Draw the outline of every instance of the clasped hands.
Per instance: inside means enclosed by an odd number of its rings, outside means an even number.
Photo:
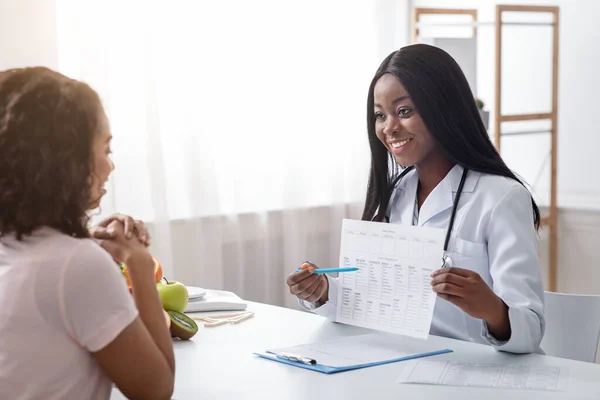
[[[114,214],[99,223],[90,229],[90,235],[95,239],[99,239],[101,245],[112,257],[118,263],[124,263],[129,266],[130,262],[136,264],[153,265],[152,258],[147,248],[150,244],[150,236],[146,227],[142,221],[133,219],[132,217],[120,214]]]
[[[114,214],[100,222],[90,229],[90,235],[96,239],[106,240],[115,239],[117,235],[117,233],[111,225],[115,222],[120,222],[123,227],[123,234],[129,239],[135,236],[141,244],[147,247],[150,245],[150,236],[146,226],[141,220],[137,220],[129,216],[121,214]]]

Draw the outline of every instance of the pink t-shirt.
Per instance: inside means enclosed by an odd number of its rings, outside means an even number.
[[[0,399],[108,399],[113,385],[90,353],[100,350],[113,341],[139,314],[119,269],[108,253],[91,239],[76,239],[49,228],[41,228],[19,242],[11,235],[0,238]]]

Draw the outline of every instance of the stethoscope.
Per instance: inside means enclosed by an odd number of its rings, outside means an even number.
[[[466,168],[463,171],[455,199],[454,199],[452,211],[448,228],[447,228],[443,250],[442,257],[441,268],[449,268],[453,266],[453,262],[451,258],[447,255],[448,246],[452,231],[459,200],[462,193],[468,171]],[[396,186],[403,177],[415,167],[411,166],[404,169],[400,175],[393,181],[392,185],[395,189]],[[388,221],[391,220],[391,208],[390,210],[390,216],[388,217]]]

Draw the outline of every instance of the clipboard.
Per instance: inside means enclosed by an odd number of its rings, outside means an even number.
[[[382,361],[341,367],[333,367],[319,364],[311,365],[278,358],[276,354],[271,352],[253,353],[254,354],[265,359],[279,362],[285,364],[326,374],[331,374],[370,367],[392,363],[427,357],[454,352],[449,349],[444,349],[442,350],[435,351],[428,353],[423,353],[416,355]]]
[[[365,368],[420,358],[429,357],[453,352],[449,349],[433,348],[429,342],[423,340],[378,332],[346,337],[336,338],[326,341],[276,349],[271,349],[252,353],[261,358],[285,364],[326,374],[330,374]],[[296,359],[284,358],[284,354],[294,355]]]

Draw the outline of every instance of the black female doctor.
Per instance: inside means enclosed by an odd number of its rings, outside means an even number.
[[[473,94],[459,66],[446,52],[433,46],[419,44],[408,46],[392,53],[381,63],[369,88],[367,107],[371,165],[363,219],[444,229],[448,233],[446,246],[447,266],[433,273],[431,285],[439,297],[436,303],[430,334],[488,344],[499,350],[516,353],[537,352],[544,332],[543,287],[536,246],[536,232],[540,222],[539,210],[528,190],[504,163],[491,142],[477,110]],[[292,294],[298,296],[302,307],[330,318],[335,316],[338,291],[338,279],[313,273],[316,264],[304,263],[301,267],[303,271],[291,274],[286,281]]]

